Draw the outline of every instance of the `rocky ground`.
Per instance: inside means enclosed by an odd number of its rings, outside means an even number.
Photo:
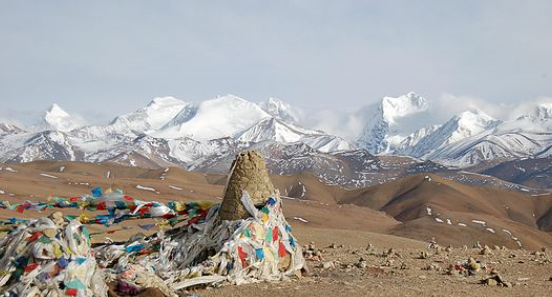
[[[295,233],[310,250],[309,271],[304,277],[277,283],[260,283],[237,286],[226,286],[219,288],[198,289],[189,293],[204,297],[229,296],[404,296],[552,296],[551,266],[552,252],[501,249],[500,247],[478,248],[461,248],[432,247],[427,243],[366,232],[354,232],[319,229],[315,230],[302,229]],[[471,258],[475,261],[470,266],[466,262]]]

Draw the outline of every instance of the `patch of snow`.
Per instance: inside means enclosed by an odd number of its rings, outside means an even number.
[[[293,217],[294,220],[296,220],[300,221],[304,223],[308,223],[309,221],[300,217]]]
[[[170,188],[174,190],[182,191],[183,189],[179,187],[171,185],[169,185],[169,189]]]
[[[12,169],[14,168],[8,167],[6,167],[5,170],[12,173],[16,173],[19,171]]]
[[[39,174],[44,177],[53,178],[51,179],[56,179],[59,177],[51,175],[43,173]]]
[[[63,172],[64,171],[66,167],[65,166],[61,166],[59,170],[59,172]]]
[[[140,190],[155,192],[157,191],[153,188],[140,185],[137,185],[136,188]]]
[[[496,233],[494,229],[489,227],[485,229],[487,230],[486,231],[493,233],[493,234]]]
[[[473,223],[479,224],[485,226],[486,224],[486,222],[485,221],[477,220],[472,220]]]
[[[460,223],[462,222],[458,223],[458,226],[466,227],[468,226],[464,223]]]
[[[435,220],[436,221],[439,223],[443,223],[444,221],[441,219],[436,217]]]

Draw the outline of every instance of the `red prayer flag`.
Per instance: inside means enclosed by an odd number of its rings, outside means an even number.
[[[34,233],[31,237],[27,238],[28,243],[29,242],[32,242],[36,240],[41,237],[43,233],[41,232],[43,231],[41,231]]]
[[[238,246],[238,254],[242,264],[242,267],[245,267],[245,263],[247,255],[243,250],[241,246]]]
[[[25,268],[25,272],[28,273],[32,271],[38,267],[40,265],[37,263],[30,263],[32,264],[28,264]]]
[[[106,202],[104,201],[103,201],[97,204],[97,210],[106,210],[107,208]]]
[[[284,245],[283,242],[280,241],[279,243],[278,256],[281,258],[285,257],[287,253]]]

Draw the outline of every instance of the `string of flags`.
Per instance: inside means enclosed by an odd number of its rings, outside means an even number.
[[[100,187],[92,189],[91,196],[65,198],[57,197],[51,197],[45,202],[26,201],[21,203],[12,204],[8,201],[0,201],[0,209],[12,210],[22,214],[26,211],[43,211],[47,209],[63,209],[72,208],[92,212],[104,210],[108,213],[91,216],[84,213],[79,215],[64,215],[63,218],[67,221],[77,220],[83,224],[98,224],[108,227],[125,221],[150,218],[159,219],[158,223],[138,225],[142,229],[149,230],[156,226],[174,226],[185,221],[189,225],[203,220],[215,202],[203,201],[184,202],[176,201],[171,201],[165,204],[160,202],[139,200],[124,194],[120,189],[114,190],[109,189],[104,192]],[[11,231],[13,227],[29,221],[24,219],[10,218],[6,220],[0,220],[0,231]]]

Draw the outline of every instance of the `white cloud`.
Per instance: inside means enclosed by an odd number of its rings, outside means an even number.
[[[313,129],[320,130],[330,134],[339,136],[353,141],[362,131],[364,124],[364,119],[360,116],[358,112],[353,112],[353,113],[335,110],[325,110],[313,113],[304,119],[303,125]]]

